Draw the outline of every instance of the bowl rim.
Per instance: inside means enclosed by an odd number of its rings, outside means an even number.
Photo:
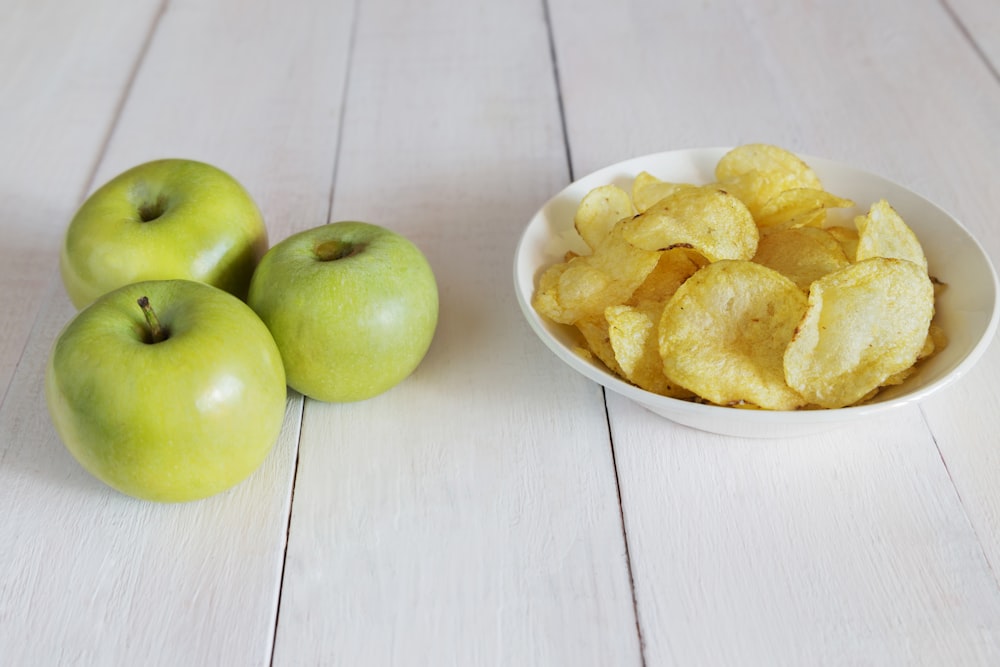
[[[513,272],[515,292],[519,307],[532,330],[555,355],[570,367],[596,383],[656,412],[668,410],[702,422],[722,415],[736,416],[750,424],[779,426],[783,425],[832,424],[874,416],[922,401],[965,376],[975,365],[994,341],[1000,321],[1000,280],[990,256],[981,243],[954,215],[921,194],[891,179],[849,164],[797,151],[792,152],[809,164],[848,170],[860,175],[875,178],[907,192],[924,204],[936,209],[963,231],[984,260],[991,279],[992,299],[989,319],[983,333],[967,353],[942,377],[887,400],[831,409],[775,410],[741,409],[674,398],[647,391],[617,376],[598,360],[589,361],[564,345],[549,331],[542,317],[530,304],[540,266],[531,266],[531,293],[526,293],[522,282],[530,233],[535,222],[582,184],[603,174],[618,172],[636,172],[634,165],[685,155],[697,156],[720,155],[733,148],[729,145],[664,151],[629,158],[600,168],[572,181],[545,202],[530,218],[521,233],[514,253]],[[551,326],[569,327],[552,322]]]

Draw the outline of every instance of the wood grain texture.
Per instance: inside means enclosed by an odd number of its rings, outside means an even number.
[[[611,396],[612,425],[647,664],[889,665],[992,664],[1000,653],[1000,612],[993,575],[917,410],[907,420],[876,420],[863,431],[847,429],[807,439],[764,442],[721,438],[674,426],[615,396]]]
[[[508,2],[365,0],[97,0],[77,6],[52,0],[7,0],[0,26],[0,252],[0,665],[944,665],[1000,665],[1000,477],[997,345],[962,381],[900,416],[807,438],[772,442],[718,437],[675,426],[617,397],[568,371],[545,349],[521,318],[511,287],[511,263],[518,236],[533,212],[570,179],[623,158],[674,148],[765,141],[859,165],[911,187],[952,212],[1000,259],[1000,191],[991,184],[1000,167],[1000,8],[981,0],[677,3],[643,0],[512,0]],[[150,505],[119,496],[88,476],[62,448],[45,411],[42,372],[52,341],[73,312],[54,273],[59,238],[77,203],[98,184],[140,161],[171,155],[205,160],[232,172],[258,199],[273,242],[331,219],[364,219],[402,231],[427,253],[441,286],[441,318],[435,342],[420,369],[400,386],[363,404],[325,405],[290,395],[282,436],[260,471],[228,493],[189,505]]]
[[[943,4],[954,16],[962,30],[966,32],[973,45],[988,61],[996,77],[1000,79],[1000,4],[987,0],[943,0]]]
[[[787,442],[730,441],[672,426],[613,396],[609,407],[647,664],[992,664],[1000,655],[1000,610],[996,605],[994,496],[987,486],[996,476],[995,455],[985,449],[1000,426],[995,410],[974,419],[962,393],[980,393],[972,406],[984,407],[997,396],[984,380],[998,371],[993,353],[974,377],[929,404],[927,424],[918,409],[898,420]],[[939,3],[844,3],[814,10],[806,21],[797,5],[771,2],[736,5],[623,3],[610,12],[606,4],[553,2],[553,29],[576,175],[626,157],[678,147],[766,141],[856,164],[902,182],[957,213],[997,258],[996,228],[983,213],[997,208],[995,188],[985,187],[984,175],[996,172],[1000,91],[988,69]],[[614,49],[589,49],[596,23]]]
[[[90,477],[64,450],[44,411],[43,373],[50,339],[74,309],[58,292],[51,297],[56,307],[45,308],[0,415],[0,505],[5,508],[0,546],[0,624],[0,656],[10,665],[47,664],[266,664],[269,655],[290,483],[290,461],[294,460],[301,404],[289,400],[282,437],[262,467],[247,481],[228,492],[197,503],[171,505],[148,503],[121,496]]]
[[[4,67],[0,80],[0,143],[7,158],[0,165],[0,235],[3,239],[3,260],[0,264],[0,383],[1,404],[58,262],[58,247],[64,227],[79,204],[116,113],[118,105],[158,12],[159,0],[132,2],[125,7],[115,0],[109,0],[68,7],[57,1],[6,2],[0,27],[0,59]]]
[[[934,433],[943,457],[994,571],[1000,573],[1000,500],[997,496],[997,481],[1000,477],[1000,459],[997,455],[997,407],[1000,397],[995,379],[1000,368],[1000,348],[994,341],[983,362],[955,387],[925,403],[922,409]],[[982,106],[959,149],[967,151],[965,181],[954,186],[961,189],[953,209],[966,226],[973,230],[991,255],[995,268],[1000,266],[1000,227],[997,223],[1000,194],[989,175],[1000,170],[1000,80],[1000,4],[989,2],[950,0],[947,4],[991,69],[994,81],[991,86],[977,78],[961,101],[971,100],[970,109]]]
[[[515,241],[535,209],[567,180],[543,11],[537,2],[478,3],[434,0],[422,3],[364,2],[359,19],[333,209],[333,219],[360,218],[400,230],[425,250],[440,283],[440,322],[432,349],[415,375],[387,393],[363,403],[337,406],[306,402],[274,665],[329,664],[390,665],[639,665],[640,658],[604,411],[599,388],[562,368],[524,325],[511,291]]]
[[[271,455],[250,479],[227,493],[196,503],[163,506],[137,502],[106,489],[81,470],[60,445],[45,413],[41,374],[50,344],[73,312],[58,286],[53,285],[0,414],[0,506],[6,508],[0,545],[0,661],[15,664],[218,664],[265,665],[270,663],[301,414],[302,397],[290,396],[283,432]],[[259,201],[273,239],[327,217],[353,3],[221,2],[172,2],[161,19],[97,172],[97,184],[140,161],[169,155],[206,160],[232,172]]]

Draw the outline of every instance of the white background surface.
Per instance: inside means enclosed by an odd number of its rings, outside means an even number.
[[[534,211],[575,177],[629,157],[671,149],[762,141],[856,165],[917,190],[962,220],[996,260],[1000,255],[1000,5],[989,0],[848,0],[840,3],[603,1],[197,0],[6,0],[0,10],[0,476],[0,665],[991,665],[1000,663],[1000,419],[996,344],[969,377],[921,406],[855,428],[802,438],[757,441],[710,435],[667,422],[570,371],[539,343],[516,307],[510,273],[515,243]],[[272,241],[330,220],[360,218],[395,228],[424,248],[441,284],[441,319],[434,344],[420,369],[398,388],[365,403],[327,406],[290,395],[283,435],[263,467],[243,485],[206,502],[157,506],[122,497],[89,477],[60,445],[44,408],[42,373],[51,343],[73,312],[59,282],[56,262],[61,235],[75,208],[94,187],[133,164],[166,155],[202,159],[228,170],[250,190],[264,211]]]

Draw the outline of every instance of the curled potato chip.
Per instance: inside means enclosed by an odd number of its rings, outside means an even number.
[[[762,206],[755,219],[759,227],[763,229],[790,228],[809,226],[821,226],[826,217],[826,210],[832,208],[847,208],[855,205],[852,200],[842,198],[820,189],[800,187],[785,190],[775,195]]]
[[[811,403],[826,408],[844,407],[865,399],[894,376],[913,366],[925,345],[934,308],[933,286],[922,266],[906,260],[876,257],[859,261],[817,280],[810,289],[806,313],[784,355],[785,376],[788,383]]]
[[[845,255],[850,262],[855,262],[858,240],[858,232],[856,228],[840,226],[830,226],[825,228],[828,233],[839,243]]]
[[[658,394],[681,398],[689,398],[693,394],[668,380],[664,373],[662,360],[659,353],[658,326],[664,303],[644,300],[639,306],[622,305],[609,307],[605,312],[608,329],[609,341],[622,376],[630,382],[641,388]]]
[[[682,247],[694,249],[710,261],[725,259],[750,259],[754,254],[759,236],[755,222],[744,204],[727,192],[711,187],[690,187],[681,189],[661,200],[644,212],[622,223],[624,238],[634,246],[651,251]]]
[[[657,265],[659,253],[639,249],[625,240],[622,223],[618,223],[591,255],[576,256],[564,263],[553,265],[540,276],[538,288],[532,299],[532,305],[541,314],[558,323],[571,324],[588,315],[602,314],[607,306],[624,303]]]
[[[623,377],[624,372],[615,358],[615,352],[610,342],[609,325],[603,313],[586,316],[577,321],[575,326],[583,337],[589,350],[616,375]]]
[[[711,402],[722,405],[750,404],[767,409],[795,409],[805,404],[805,400],[786,384],[783,365],[784,352],[806,308],[806,296],[792,281],[771,269],[749,261],[725,260],[706,265],[684,283],[665,306],[660,320],[659,345],[665,374],[669,379]]]
[[[643,171],[638,174],[633,181],[632,190],[632,202],[638,212],[644,212],[664,198],[682,189],[696,186],[687,184],[667,182],[660,179],[647,172]]]
[[[531,304],[549,320],[574,326],[582,337],[577,353],[600,360],[611,372],[641,388],[664,395],[736,407],[778,409],[843,407],[874,398],[883,387],[902,383],[915,374],[919,364],[948,344],[943,329],[933,322],[934,300],[945,284],[927,275],[927,260],[915,235],[888,202],[878,201],[850,227],[827,219],[828,210],[854,206],[851,201],[826,192],[812,169],[796,155],[775,146],[748,143],[727,153],[716,165],[716,184],[705,185],[665,182],[645,171],[634,178],[630,193],[615,184],[594,188],[582,199],[574,217],[574,228],[560,231],[550,250],[564,259],[541,273]]]
[[[776,231],[765,235],[760,239],[754,261],[775,270],[789,278],[803,290],[807,290],[814,280],[850,264],[839,242],[825,229],[810,227],[802,227]]]
[[[948,338],[944,329],[938,324],[932,321],[930,325],[928,334],[929,342],[928,341],[918,357],[921,359],[927,358],[944,349],[948,344]]]
[[[759,215],[767,202],[783,191],[799,188],[822,190],[820,179],[808,165],[796,155],[782,148],[773,145],[756,143],[738,146],[725,154],[716,165],[715,173],[718,183],[745,203],[755,218]]]
[[[656,265],[643,282],[636,289],[626,303],[633,306],[646,301],[666,302],[674,293],[680,285],[707,262],[701,255],[686,248],[677,247],[661,252]]]
[[[855,262],[874,257],[897,258],[911,261],[927,269],[927,260],[921,245],[915,234],[886,200],[880,200],[871,206],[867,215],[858,217],[854,220],[859,233]]]
[[[574,219],[574,227],[587,245],[594,251],[607,236],[618,221],[633,215],[634,211],[630,196],[624,189],[612,184],[595,187],[585,195],[578,206]]]

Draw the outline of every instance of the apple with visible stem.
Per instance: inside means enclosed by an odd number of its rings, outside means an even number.
[[[247,302],[268,326],[281,352],[289,386],[308,397],[327,402],[347,402],[369,399],[397,385],[418,367],[433,340],[438,318],[438,293],[434,274],[424,254],[407,238],[384,227],[363,222],[343,221],[319,226],[288,237],[271,248],[260,262],[252,278]]]
[[[171,502],[201,499],[235,486],[258,468],[275,443],[283,423],[287,389],[281,356],[267,328],[245,303],[218,288],[192,281],[168,280],[136,283],[108,293],[78,313],[59,335],[49,357],[45,381],[48,410],[62,442],[87,471],[118,491],[142,499]]]
[[[77,210],[66,231],[60,257],[60,272],[69,297],[78,310],[113,289],[135,282],[158,279],[187,279],[211,284],[244,299],[254,268],[268,248],[267,232],[258,207],[246,190],[231,175],[207,163],[181,159],[164,159],[143,163],[118,175],[94,191]]]

